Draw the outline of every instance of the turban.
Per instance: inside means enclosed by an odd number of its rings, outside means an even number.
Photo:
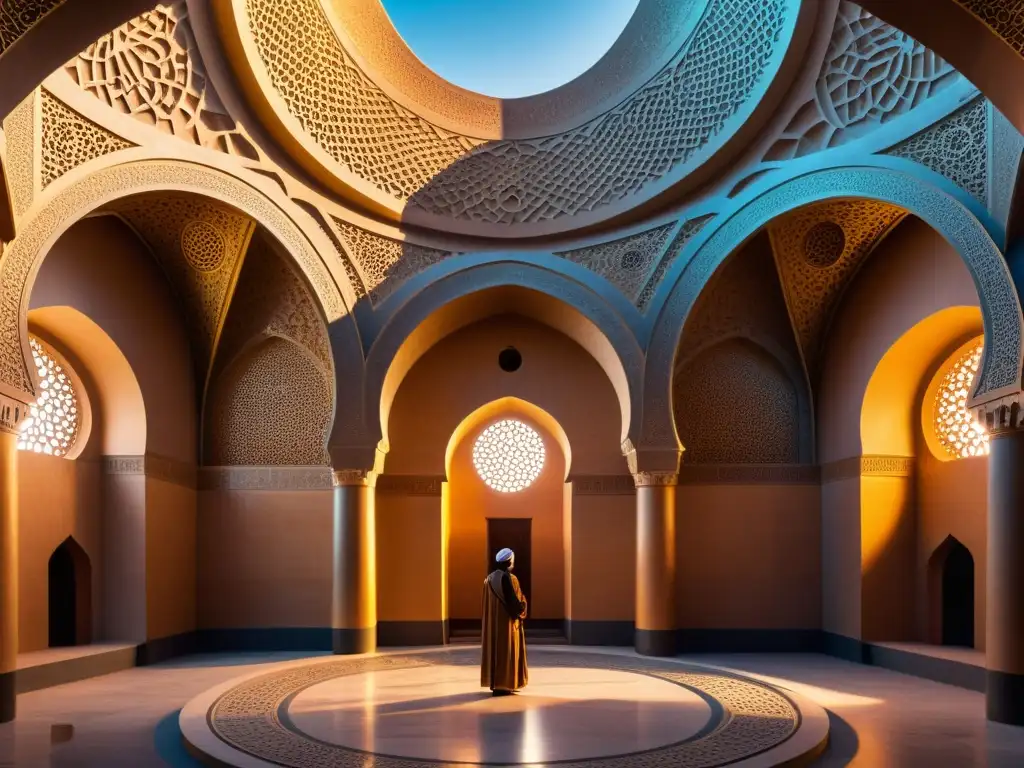
[[[496,562],[501,563],[511,561],[514,556],[514,552],[508,548],[504,548],[498,552],[496,556]]]

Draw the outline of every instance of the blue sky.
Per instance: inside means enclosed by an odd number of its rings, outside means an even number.
[[[383,5],[396,28],[415,54],[439,75],[462,87],[492,96],[511,98],[537,94],[559,86],[581,74],[600,59],[623,30],[638,4],[638,0],[382,0]]]

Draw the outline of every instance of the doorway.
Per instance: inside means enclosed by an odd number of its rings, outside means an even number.
[[[67,647],[91,643],[91,569],[87,555],[73,538],[69,537],[51,555],[48,566],[48,605],[49,647]]]
[[[532,596],[531,562],[532,518],[487,518],[487,574],[495,569],[495,557],[500,550],[507,547],[513,550],[515,556],[513,569],[529,607]]]
[[[956,539],[952,539],[942,567],[941,636],[941,644],[945,646],[974,647],[974,560],[968,549]]]

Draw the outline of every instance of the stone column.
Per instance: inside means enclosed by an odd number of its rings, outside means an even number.
[[[20,425],[27,413],[27,406],[0,394],[0,723],[13,721],[16,710],[16,697],[15,676],[18,639],[18,499],[17,442]]]
[[[1024,726],[1024,428],[1019,424],[1015,407],[1011,425],[990,426],[990,451],[988,477],[988,500],[986,618],[987,716],[990,721]]]
[[[363,470],[336,470],[333,474],[334,491],[332,629],[333,652],[337,654],[353,654],[373,652],[376,648],[377,615],[375,514],[375,472]]]
[[[675,524],[677,473],[637,472],[633,475],[636,487],[637,523],[635,634],[635,648],[638,653],[650,656],[675,656],[677,646],[676,605],[676,528]]]

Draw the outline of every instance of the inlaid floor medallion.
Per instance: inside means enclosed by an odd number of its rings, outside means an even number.
[[[823,710],[791,692],[715,668],[685,662],[639,657],[631,653],[534,648],[530,649],[530,686],[513,697],[494,697],[479,687],[478,648],[457,648],[348,657],[323,657],[282,664],[211,690],[190,702],[180,715],[181,731],[193,752],[211,764],[237,766],[288,766],[292,768],[412,768],[425,765],[600,765],[609,768],[752,766],[780,765],[817,754],[827,741],[828,719]]]

